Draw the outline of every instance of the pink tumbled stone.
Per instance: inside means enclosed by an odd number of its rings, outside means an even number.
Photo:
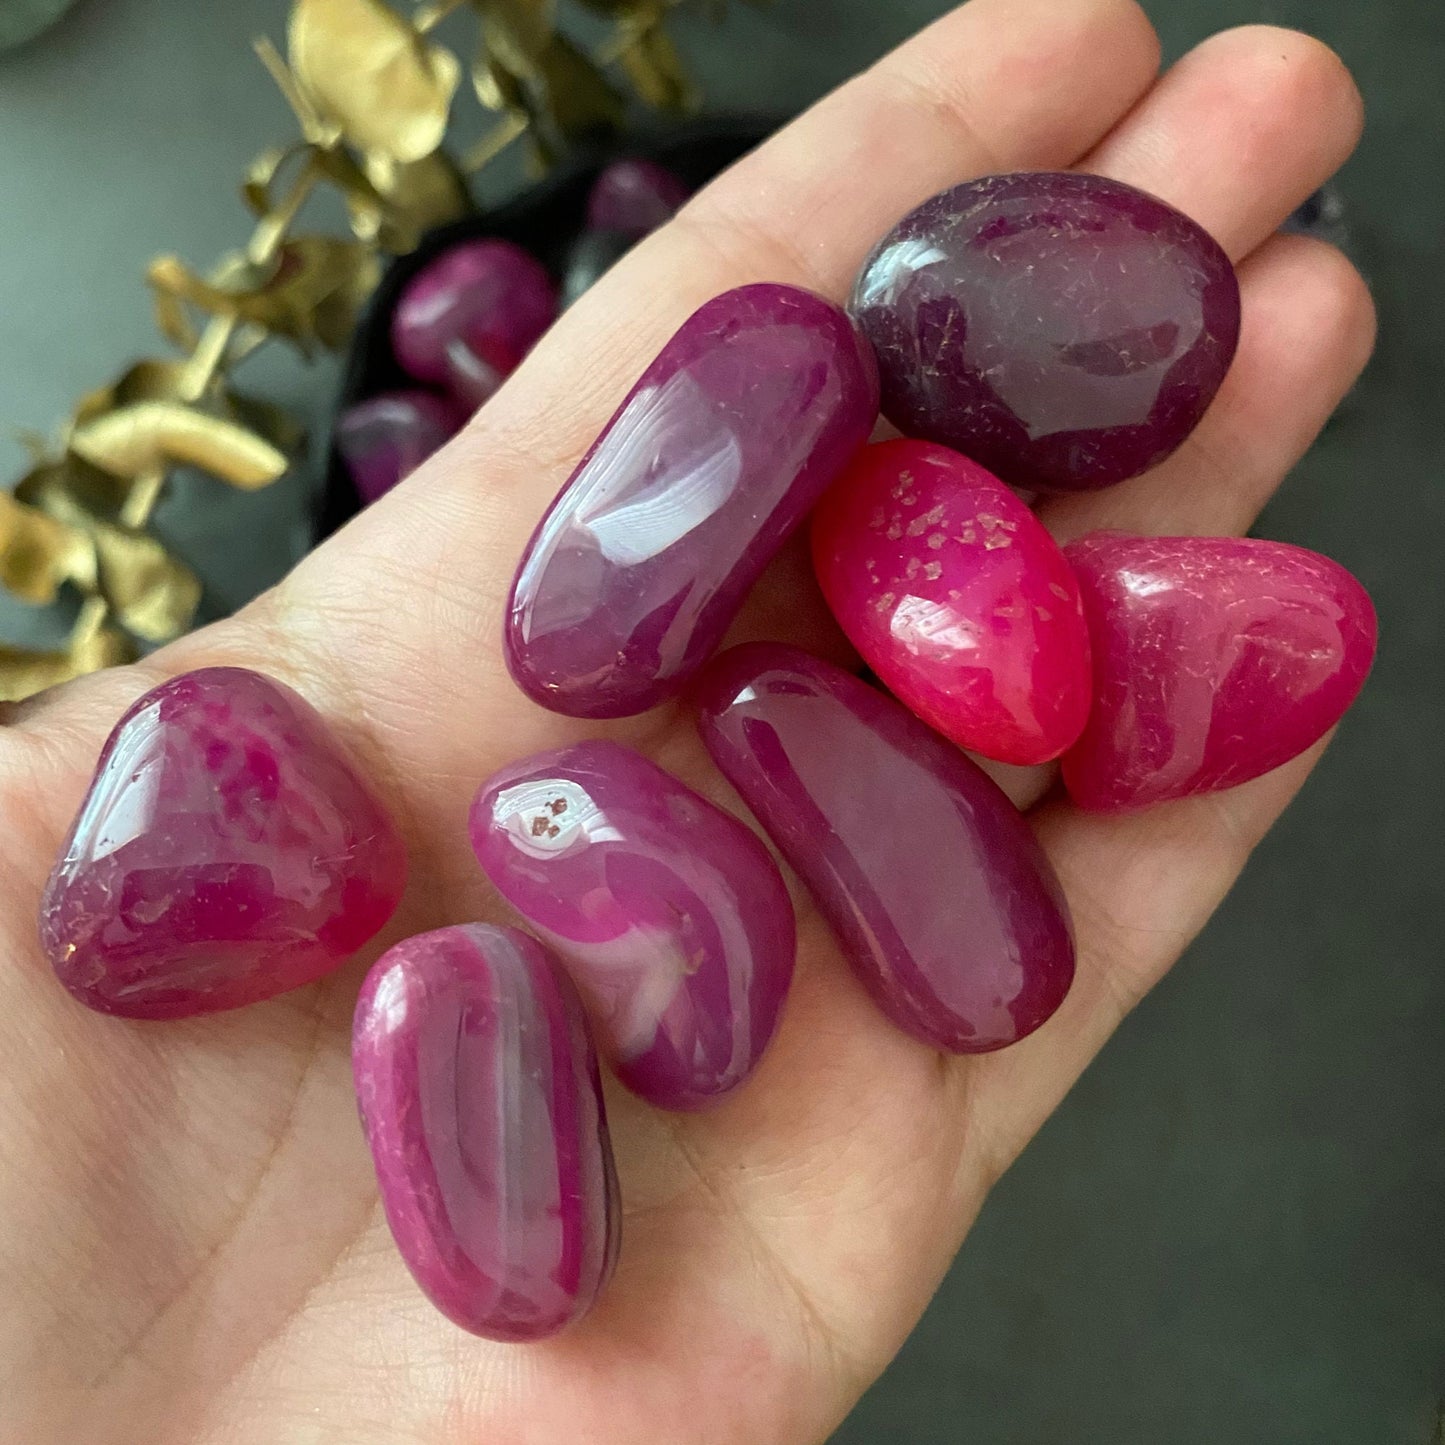
[[[1058,546],[1027,506],[980,465],[938,444],[898,439],[864,449],[830,490],[813,516],[812,539],[816,572],[831,609],[858,651],[893,694],[938,732],[982,756],[1014,764],[1037,764],[1057,757],[1078,738],[1088,712],[1091,687],[1088,640],[1077,583]]]
[[[393,312],[391,328],[392,349],[401,367],[418,380],[443,387],[472,409],[482,404],[513,371],[557,316],[556,290],[544,266],[519,246],[496,238],[464,242],[448,250],[416,274],[405,287]]]
[[[443,1313],[467,1331],[502,1341],[531,1341],[553,1334],[586,1313],[611,1274],[618,1247],[620,1209],[596,1058],[575,991],[539,942],[516,930],[477,924],[445,928],[404,940],[386,953],[369,972],[358,1001],[353,1028],[353,1070],[364,1129],[374,1158],[382,1203],[401,1255],[424,1292]]]
[[[137,700],[112,732],[41,904],[41,941],[62,983],[82,1002],[102,1012],[139,1018],[174,1018],[236,1007],[293,989],[333,971],[384,926],[401,898],[407,870],[403,843],[393,824],[315,710],[288,687],[247,669],[218,666],[176,676]]]
[[[593,740],[514,763],[486,782],[471,808],[471,837],[480,865],[501,893],[562,957],[588,1005],[601,1046],[626,1086],[660,1108],[691,1109],[705,1106],[737,1086],[753,1070],[775,1030],[794,965],[794,917],[786,886],[769,852],[749,829],[639,754],[615,743]]]
[[[733,648],[716,659],[696,685],[700,733],[709,753],[813,895],[859,978],[883,1012],[901,1028],[936,1048],[958,1053],[982,1053],[1012,1044],[1042,1025],[1062,1003],[1074,975],[1074,948],[1068,908],[1057,880],[1027,821],[979,766],[888,696],[835,666],[786,645],[755,643]]]
[[[352,405],[337,418],[334,442],[364,503],[374,502],[400,482],[450,439],[466,421],[466,410],[450,399],[417,390],[381,393]]]
[[[558,495],[527,546],[512,587],[505,626],[505,655],[514,680],[532,699],[552,710],[580,717],[621,717],[643,712],[676,694],[708,659],[760,573],[870,433],[877,416],[877,377],[872,355],[844,311],[816,294],[783,284],[753,284],[717,295],[691,316],[649,365]]]
[[[1074,801],[1089,809],[1117,811],[1230,787],[1262,775],[1306,750],[1336,723],[1356,698],[1371,667],[1376,643],[1375,611],[1361,583],[1334,561],[1296,546],[1256,539],[1138,536],[1108,532],[1089,535],[1065,549],[1079,580],[1092,639],[1095,696],[1091,717],[1078,744],[1063,758],[1063,779]]]
[[[587,224],[590,229],[614,232],[638,239],[663,225],[688,198],[688,187],[674,174],[659,164],[643,159],[624,159],[609,164],[599,174],[589,194],[587,210]]]

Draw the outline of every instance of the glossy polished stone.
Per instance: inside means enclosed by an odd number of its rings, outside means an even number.
[[[378,394],[354,405],[340,415],[335,426],[335,444],[364,503],[374,502],[405,478],[455,434],[466,421],[466,411],[448,398],[417,390]]]
[[[1091,691],[1088,640],[1077,583],[1058,546],[1027,506],[979,464],[937,444],[899,439],[863,449],[813,513],[812,540],[816,573],[832,611],[859,652],[882,682],[928,725],[975,753],[1012,764],[1036,764],[1055,758],[1077,739],[1087,716]]]
[[[762,569],[869,434],[876,418],[876,373],[870,352],[842,310],[814,294],[784,285],[756,284],[729,291],[706,303],[682,326],[644,373],[562,490],[529,542],[511,591],[506,626],[506,655],[513,677],[526,694],[554,711],[587,717],[620,717],[645,711],[675,694],[708,659]]]
[[[1070,545],[1065,553],[1080,580],[1094,657],[1095,705],[1083,737],[1063,759],[1063,778],[1072,798],[1087,809],[1118,811],[1233,786],[1266,773],[1307,749],[1338,721],[1361,690],[1373,659],[1376,641],[1375,611],[1362,585],[1336,562],[1301,548],[1257,539],[1136,536],[1098,532]]]
[[[1077,173],[1022,173],[985,177],[940,193],[902,219],[868,258],[855,284],[852,308],[879,357],[885,415],[906,435],[944,443],[970,456],[1010,484],[1038,491],[1101,488],[1143,471],[1172,453],[1199,421],[1225,376],[1237,344],[1241,312],[1237,280],[1226,254],[1200,226],[1159,200],[1119,182]]]
[[[848,673],[791,647],[751,643],[728,651],[709,668],[696,687],[702,738],[712,757],[809,888],[859,977],[879,1006],[899,1027],[937,1048],[958,1053],[986,1052],[1014,1043],[1040,1026],[1061,1004],[1074,974],[1074,951],[1067,904],[1027,821],[976,764],[895,702]]]
[[[499,772],[479,791],[470,816],[471,837],[480,865],[502,895],[563,959],[588,1005],[600,1045],[624,1084],[656,1106],[672,1109],[700,1108],[734,1088],[752,1071],[775,1030],[792,973],[795,938],[793,911],[785,885],[767,849],[749,829],[631,749],[605,741],[589,741],[521,761]]]
[[[530,1341],[552,1335],[588,1312],[611,1274],[618,1247],[620,1208],[596,1059],[575,991],[541,944],[517,930],[476,924],[445,928],[404,940],[383,955],[367,976],[355,1012],[352,1055],[358,1101],[386,1215],[400,1253],[426,1295],[449,1318],[468,1331],[501,1341]]]
[[[414,276],[401,293],[391,320],[392,349],[400,365],[417,380],[444,387],[472,409],[482,404],[516,367],[557,316],[556,290],[544,266],[526,251],[510,242],[491,238],[461,243],[443,253]]]
[[[587,226],[593,230],[618,232],[637,239],[664,225],[689,196],[688,188],[676,175],[662,166],[644,159],[624,159],[609,164],[600,172],[589,194],[587,208]]]
[[[81,1001],[101,1012],[139,1018],[174,1018],[231,1008],[295,989],[334,970],[380,930],[393,913],[405,886],[406,860],[400,835],[318,713],[297,694],[270,678],[242,668],[220,667],[181,674],[141,697],[114,728],[45,893],[39,918],[42,943],[62,983]]]

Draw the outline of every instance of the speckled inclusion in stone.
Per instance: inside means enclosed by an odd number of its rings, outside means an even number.
[[[834,614],[863,658],[895,695],[932,727],[977,754],[1014,764],[1036,764],[1055,758],[1077,739],[1088,713],[1091,687],[1087,636],[1077,582],[1056,544],[1030,509],[980,465],[938,444],[898,440],[863,449],[813,514],[812,539],[816,574]]]

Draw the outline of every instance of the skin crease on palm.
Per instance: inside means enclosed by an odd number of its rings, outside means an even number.
[[[1153,533],[1242,533],[1354,381],[1373,344],[1373,314],[1365,286],[1337,252],[1275,229],[1351,152],[1362,120],[1358,95],[1337,58],[1309,37],[1261,26],[1217,35],[1159,77],[1157,39],[1133,0],[972,0],[838,91],[708,188],[574,307],[462,436],[238,617],[183,639],[136,667],[86,679],[12,710],[0,735],[3,1103],[0,1127],[0,1440],[35,1445],[461,1445],[802,1445],[823,1439],[898,1349],[940,1280],[988,1191],[1135,1002],[1203,925],[1315,756],[1238,789],[1118,818],[1085,817],[1049,791],[1049,775],[1009,771],[1067,888],[1079,930],[1080,975],[1060,1014],[1020,1046],[984,1058],[943,1058],[891,1028],[866,1000],[799,891],[800,965],[780,1034],[753,1081],[713,1113],[666,1117],[608,1086],[626,1212],[620,1269],[596,1311],[573,1331],[540,1346],[497,1346],[460,1333],[423,1300],[391,1245],[356,1117],[348,1057],[349,1017],[363,969],[386,942],[440,924],[503,916],[472,863],[464,826],[471,791],[495,767],[538,749],[599,733],[632,743],[740,813],[676,709],[599,727],[543,713],[513,689],[500,659],[501,609],[514,564],[537,517],[634,377],[685,315],[719,290],[756,279],[804,284],[841,300],[868,245],[904,211],[942,187],[987,171],[1081,165],[1153,190],[1210,228],[1239,264],[1246,320],[1234,372],[1194,438],[1159,470],[1106,492],[1047,503],[1040,512],[1061,539],[1107,524]],[[403,823],[415,881],[397,919],[368,955],[323,984],[234,1013],[160,1026],[92,1016],[59,989],[35,942],[35,902],[106,733],[128,702],[163,676],[219,661],[259,667],[294,685],[328,715]],[[735,631],[845,657],[795,547],[762,583]]]

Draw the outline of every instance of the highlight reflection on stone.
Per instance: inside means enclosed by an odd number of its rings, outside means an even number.
[[[514,679],[529,696],[552,710],[585,717],[617,717],[642,712],[676,693],[708,658],[763,568],[869,433],[877,415],[876,373],[870,352],[843,311],[818,296],[786,285],[757,284],[730,291],[708,302],[683,325],[644,373],[554,502],[527,547],[511,591],[506,628],[506,654]]]
[[[176,676],[138,699],[117,725],[101,754],[96,773],[43,897],[40,919],[41,941],[62,983],[81,1001],[102,1012],[140,1018],[174,1018],[236,1007],[308,984],[339,966],[387,923],[403,893],[407,868],[403,844],[391,821],[311,705],[277,681],[246,669],[218,666]]]
[[[386,1214],[400,1253],[422,1289],[439,1309],[465,1330],[501,1341],[531,1341],[553,1334],[587,1313],[611,1274],[618,1247],[620,1210],[597,1064],[577,997],[566,977],[540,944],[516,930],[477,924],[445,928],[403,940],[379,959],[363,985],[355,1014],[352,1053],[357,1096]]]
[[[859,977],[884,1013],[903,1029],[935,1047],[957,1053],[985,1052],[1011,1044],[1039,1027],[1061,1004],[1075,971],[1069,914],[1059,885],[1027,822],[979,767],[893,700],[842,670],[789,646],[759,643],[733,648],[715,661],[696,686],[702,738],[711,756],[812,893]]]
[[[1087,636],[1077,582],[1057,545],[1029,508],[980,465],[938,444],[898,440],[863,449],[813,514],[812,537],[816,573],[833,613],[868,665],[892,692],[929,725],[974,753],[1013,764],[1036,764],[1055,758],[1077,739],[1089,710],[1091,686]]]
[[[470,835],[481,866],[501,894],[561,956],[587,1002],[600,1045],[626,1086],[661,1108],[690,1109],[708,1104],[741,1083],[756,1065],[777,1024],[794,965],[794,917],[786,887],[768,851],[750,830],[632,750],[606,741],[590,741],[514,763],[486,782],[473,804]]]
[[[969,456],[1011,485],[1039,491],[1103,487],[1143,471],[1167,457],[1194,428],[1216,393],[1235,353],[1240,323],[1239,287],[1227,256],[1202,227],[1154,197],[1116,181],[1083,173],[995,174],[939,193],[903,218],[867,259],[856,281],[851,308],[878,354],[885,414],[905,435],[940,442]]]
[[[1362,688],[1375,652],[1377,619],[1363,586],[1337,562],[1296,546],[1251,538],[1144,537],[1102,531],[1075,542],[1064,551],[1079,578],[1092,641],[1095,704],[1080,742],[1063,758],[1063,779],[1074,801],[1092,810],[1119,811],[1236,785],[1270,771],[1307,749],[1339,720]]]

